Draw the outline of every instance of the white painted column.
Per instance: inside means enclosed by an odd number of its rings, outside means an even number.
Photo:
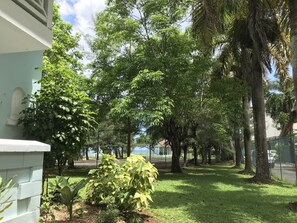
[[[38,221],[40,213],[40,203],[42,184],[43,158],[45,152],[50,152],[50,146],[46,144],[35,141],[0,139],[0,175],[4,182],[13,177],[13,186],[6,195],[11,196],[9,200],[13,204],[0,215],[5,218],[0,223],[34,223]],[[0,200],[0,206],[3,205]]]

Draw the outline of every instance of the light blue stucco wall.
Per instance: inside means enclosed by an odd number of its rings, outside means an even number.
[[[10,115],[11,107],[12,93],[17,87],[22,88],[26,95],[31,94],[36,91],[40,87],[35,82],[41,78],[41,72],[35,68],[41,67],[42,63],[42,57],[43,51],[35,51],[33,52],[12,53],[8,54],[0,54],[0,138],[14,139],[18,139],[22,138],[22,131],[21,127],[15,126],[7,125],[7,121]]]

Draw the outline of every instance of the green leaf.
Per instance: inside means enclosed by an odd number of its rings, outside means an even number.
[[[62,203],[66,205],[68,205],[72,202],[73,198],[74,198],[72,192],[71,194],[71,189],[67,186],[66,186],[61,189],[61,193]]]

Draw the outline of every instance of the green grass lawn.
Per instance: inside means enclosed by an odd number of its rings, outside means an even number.
[[[289,211],[288,206],[289,202],[297,201],[297,187],[287,184],[261,185],[248,183],[247,179],[252,177],[237,174],[238,170],[234,169],[229,166],[218,165],[209,167],[189,168],[182,174],[160,173],[153,197],[154,202],[150,205],[150,211],[159,219],[161,223],[224,223],[228,223],[232,222],[237,223],[263,222],[272,223],[297,223],[297,214]]]
[[[207,223],[257,223],[297,223],[297,213],[291,212],[288,208],[288,203],[297,201],[297,187],[286,183],[278,183],[270,185],[260,185],[250,183],[246,180],[252,176],[237,174],[238,170],[226,165],[215,165],[207,167],[187,168],[183,174],[174,174],[162,171],[159,176],[156,186],[156,190],[153,195],[153,202],[148,210],[154,214],[160,223]],[[68,171],[64,174],[69,176],[71,181],[78,181],[87,176],[88,170],[77,169]],[[85,187],[80,193],[81,197],[85,199]],[[54,180],[51,177],[50,181]]]

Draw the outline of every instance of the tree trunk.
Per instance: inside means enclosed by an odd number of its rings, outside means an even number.
[[[66,164],[67,159],[66,159],[62,156],[57,156],[56,158],[57,162],[58,174],[60,176],[62,176],[62,173]]]
[[[188,146],[186,145],[183,146],[184,157],[184,161],[183,166],[186,167],[187,165],[187,158]]]
[[[234,133],[234,139],[235,155],[235,166],[233,167],[238,168],[242,167],[241,166],[241,155],[242,157],[240,142],[240,129],[237,127],[236,126]]]
[[[152,151],[153,147],[151,144],[149,147],[149,162],[152,162]]]
[[[118,160],[119,158],[119,153],[118,148],[115,148],[115,155]]]
[[[85,147],[85,150],[86,160],[89,160],[89,154],[88,156],[89,147],[87,147],[89,146]]]
[[[216,158],[216,163],[220,163],[221,161],[221,150],[220,146],[216,145],[218,146],[215,146],[215,153],[216,157],[215,160]]]
[[[297,1],[295,0],[289,0],[288,2],[289,10],[289,14],[291,33],[290,32],[291,56],[291,61],[293,77],[294,87],[295,99],[295,103],[294,110],[297,110],[297,101],[296,103],[297,95]]]
[[[250,122],[250,117],[249,113],[250,105],[250,100],[248,96],[244,96],[243,99],[243,122],[244,143],[245,155],[245,171],[248,172],[254,172],[252,171],[251,152],[251,141]]]
[[[230,147],[232,151],[236,151],[235,150],[234,141],[234,135],[231,139],[230,137]],[[235,163],[235,159],[236,160],[234,152],[233,152],[232,156],[232,160],[234,164]]]
[[[213,147],[208,147],[210,148],[207,148],[208,162],[208,164],[211,164],[212,163],[211,158],[211,148]]]
[[[96,160],[99,160],[99,146],[98,144],[96,151]]]
[[[120,156],[123,160],[124,156],[124,147],[121,147],[121,152]]]
[[[198,164],[198,149],[195,143],[192,144],[194,156],[194,163],[196,167]]]
[[[269,171],[268,158],[267,150],[266,135],[265,109],[264,100],[264,93],[262,77],[262,71],[260,63],[256,57],[253,52],[253,57],[252,61],[253,65],[253,74],[252,97],[253,110],[254,126],[255,145],[256,149],[256,174],[254,179],[259,182],[266,183],[271,180]]]
[[[252,86],[251,84],[252,92],[253,115],[254,121],[254,133],[255,137],[256,157],[256,174],[254,180],[261,183],[267,183],[271,181],[268,162],[266,135],[265,109],[264,98],[264,93],[262,75],[262,69],[261,65],[263,57],[261,56],[266,46],[262,45],[264,44],[259,34],[258,20],[262,12],[259,9],[260,1],[254,0],[249,0],[249,23],[248,27],[250,36],[253,42],[252,55]]]
[[[207,149],[203,147],[202,146],[201,150],[202,164],[207,164]]]
[[[72,158],[68,158],[68,169],[75,169],[74,163],[74,159]]]
[[[130,157],[131,153],[131,121],[132,120],[128,119],[128,127],[127,142],[127,157]]]
[[[243,172],[248,173],[253,173],[252,166],[251,147],[252,143],[251,145],[250,117],[250,94],[243,97],[243,101],[242,105],[243,109],[243,131],[244,139],[245,159],[245,168]],[[252,79],[252,72],[251,67],[252,69],[251,57],[251,53],[246,49],[242,49],[242,54],[241,63],[242,67],[243,79],[249,86],[253,86]]]
[[[180,136],[178,132],[179,128],[176,125],[173,119],[168,119],[166,123],[165,124],[167,136],[171,146],[172,152],[172,156],[171,171],[174,173],[178,173],[182,172],[182,169],[180,165],[180,158],[181,152],[180,141],[181,141],[179,137]]]
[[[295,123],[297,116],[297,110],[294,108],[293,108],[294,110],[290,112],[288,121],[283,127],[282,125],[280,136],[281,137],[291,134],[293,130],[293,124]],[[294,106],[297,106],[296,101]]]
[[[181,153],[180,144],[178,140],[177,139],[173,139],[171,143],[172,145],[172,159],[171,172],[176,173],[181,173],[182,171],[180,164],[180,157]]]

